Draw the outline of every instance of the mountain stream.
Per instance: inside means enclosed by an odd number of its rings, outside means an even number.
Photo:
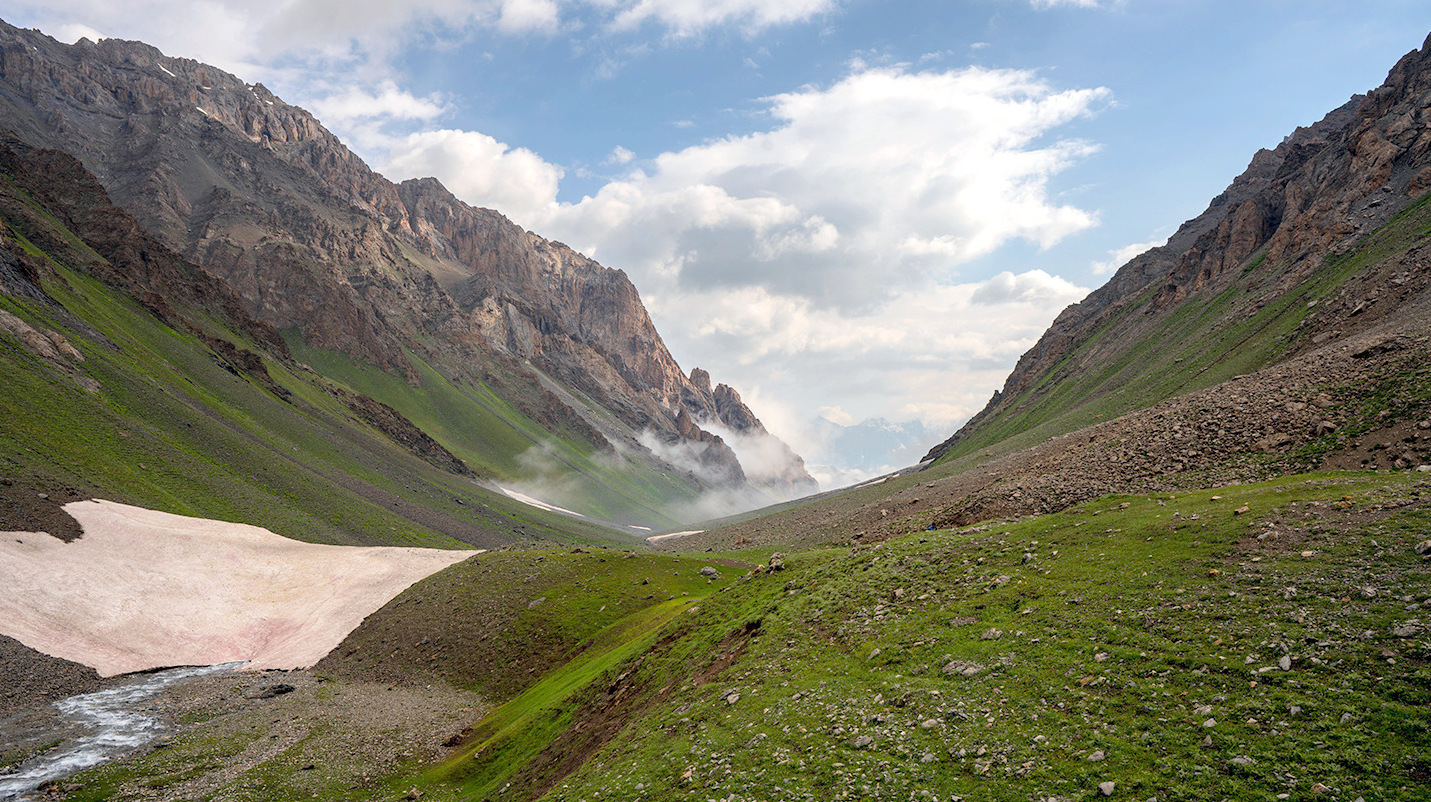
[[[105,762],[127,751],[146,744],[158,736],[163,729],[163,722],[146,712],[148,700],[164,689],[200,676],[233,670],[244,663],[237,662],[210,666],[179,668],[136,676],[124,684],[102,691],[69,697],[53,704],[64,717],[85,727],[86,733],[71,743],[42,754],[23,763],[16,773],[0,775],[0,800],[21,800],[47,781],[60,779]]]

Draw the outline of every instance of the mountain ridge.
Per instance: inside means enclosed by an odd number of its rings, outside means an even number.
[[[1189,302],[1202,302],[1245,277],[1237,269],[1253,263],[1278,271],[1260,290],[1263,304],[1309,279],[1326,255],[1346,252],[1356,240],[1390,219],[1431,187],[1431,143],[1421,111],[1431,86],[1431,40],[1399,59],[1380,88],[1353,98],[1312,125],[1297,129],[1275,148],[1257,151],[1246,168],[1199,216],[1183,224],[1166,244],[1131,259],[1103,286],[1064,310],[1030,350],[1023,354],[999,391],[960,430],[926,454],[928,461],[990,445],[996,428],[1038,408],[1058,382],[1113,362]],[[1284,351],[1289,355],[1309,348],[1309,338]],[[1188,390],[1200,388],[1195,379],[1178,386]],[[1081,396],[1079,404],[1099,396],[1102,390]],[[1071,430],[1065,425],[1048,431],[1058,434]]]
[[[277,329],[297,331],[310,346],[343,352],[419,384],[418,358],[457,380],[488,381],[534,419],[554,421],[596,448],[657,457],[642,444],[641,433],[721,467],[709,476],[689,475],[697,486],[744,480],[736,454],[718,435],[702,438],[678,422],[683,410],[698,427],[714,422],[751,436],[774,439],[737,396],[721,410],[710,393],[698,393],[664,345],[627,276],[516,226],[496,211],[467,206],[430,177],[394,184],[371,170],[310,114],[265,89],[193,60],[169,57],[147,44],[109,40],[63,45],[46,36],[3,25],[0,29],[0,122],[29,144],[72,152],[93,171],[117,203],[168,246],[231,284],[253,317]],[[763,487],[783,497],[816,489],[798,456],[781,442],[788,459]],[[579,409],[545,388],[534,371],[554,379],[615,414]]]

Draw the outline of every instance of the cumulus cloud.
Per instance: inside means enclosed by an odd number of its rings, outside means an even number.
[[[1105,260],[1092,262],[1089,267],[1095,275],[1106,275],[1112,273],[1132,259],[1153,248],[1166,244],[1166,238],[1144,242],[1130,244],[1120,248],[1108,251],[1109,258]]]
[[[726,137],[655,157],[648,168],[611,182],[578,203],[554,207],[542,229],[601,260],[661,281],[641,284],[657,292],[727,291],[758,287],[773,295],[804,297],[819,305],[851,309],[875,305],[930,274],[945,273],[1016,238],[1046,247],[1097,222],[1091,213],[1050,199],[1048,182],[1095,147],[1077,139],[1048,139],[1062,124],[1098,112],[1110,97],[1106,89],[1058,90],[1029,71],[977,69],[914,72],[902,67],[859,68],[828,88],[809,87],[765,99],[771,126],[754,134]]]
[[[391,180],[434,176],[440,178],[450,191],[473,205],[497,209],[519,224],[530,226],[534,220],[545,219],[554,203],[563,170],[525,148],[514,148],[487,135],[475,132],[444,129],[412,134],[394,145],[392,158],[381,170]]]
[[[624,147],[617,145],[612,151],[604,163],[611,164],[622,165],[630,163],[635,157],[635,153]]]
[[[1029,0],[1031,7],[1039,10],[1061,7],[1090,8],[1091,9],[1104,8],[1119,4],[1122,0]]]
[[[1006,271],[994,276],[976,289],[970,296],[970,303],[981,305],[1003,304],[1013,302],[1036,302],[1048,299],[1063,299],[1080,294],[1083,290],[1065,279],[1050,275],[1039,268],[1019,275]]]
[[[775,294],[761,287],[658,296],[647,299],[656,323],[677,355],[689,364],[722,365],[721,379],[738,387],[772,432],[791,443],[797,452],[813,444],[801,430],[801,415],[835,398],[857,418],[877,413],[896,419],[918,418],[935,429],[951,429],[982,407],[1021,353],[1030,348],[1060,310],[1084,297],[1089,289],[1033,271],[1004,278],[954,284],[923,283],[907,288],[880,306],[859,313],[818,306],[805,297]],[[665,321],[697,321],[692,325],[665,325]],[[1009,292],[1006,288],[1038,288],[1033,292]]]
[[[675,36],[684,37],[695,35],[715,26],[734,24],[752,32],[770,27],[804,21],[834,9],[834,0],[783,0],[777,3],[766,0],[594,0],[595,4],[611,8],[615,13],[610,25],[617,29],[631,29],[653,20]]]

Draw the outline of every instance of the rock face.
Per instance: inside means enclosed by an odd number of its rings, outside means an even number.
[[[310,346],[339,351],[418,382],[411,354],[453,376],[481,379],[491,367],[518,375],[526,397],[509,400],[538,418],[564,419],[601,447],[647,432],[662,442],[700,443],[733,481],[744,481],[736,455],[719,438],[699,429],[704,422],[736,421],[729,428],[774,440],[733,392],[721,407],[721,396],[683,373],[665,347],[627,276],[516,226],[496,211],[467,206],[431,177],[394,184],[371,170],[306,111],[218,69],[134,42],[81,40],[72,46],[0,23],[0,125],[31,146],[61,150],[78,157],[115,201],[157,240],[228,283],[250,317],[271,330],[296,329]],[[617,431],[540,387],[539,376],[552,379],[611,412],[626,429]],[[814,486],[797,455],[791,456],[774,487]]]
[[[1325,278],[1329,258],[1345,252],[1431,189],[1431,38],[1421,49],[1407,54],[1394,66],[1384,84],[1365,96],[1357,96],[1312,126],[1297,129],[1274,149],[1258,151],[1247,168],[1200,216],[1184,224],[1164,245],[1137,256],[1121,268],[1107,284],[1062,312],[1033,348],[1024,354],[1000,391],[960,431],[925,456],[932,460],[1020,415],[1048,406],[1061,384],[1102,371],[1111,377],[1104,385],[1086,387],[1073,403],[1084,403],[1128,384],[1127,364],[1183,346],[1172,333],[1188,315],[1219,314],[1226,329]],[[1386,287],[1365,287],[1366,295],[1319,300],[1278,352],[1263,354],[1243,367],[1260,367],[1366,328],[1377,320],[1376,299],[1406,295],[1417,276],[1386,276]],[[1117,410],[1125,412],[1167,396],[1212,384],[1192,379]],[[1237,287],[1236,298],[1220,296]]]

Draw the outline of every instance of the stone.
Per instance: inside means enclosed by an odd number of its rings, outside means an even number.
[[[1106,756],[1104,750],[1095,750],[1086,757],[1086,760],[1092,762],[1097,762],[1105,760]]]
[[[1213,718],[1208,718],[1201,724],[1205,728],[1212,728],[1216,726],[1216,720]]]
[[[768,565],[769,570],[774,571],[782,571],[785,569],[785,565],[783,561],[783,554],[780,553],[776,553],[771,556]]]
[[[856,749],[862,749],[868,747],[873,743],[873,739],[867,735],[859,735],[848,742],[850,746]]]
[[[921,755],[920,762],[922,764],[929,764],[937,761],[938,759],[934,753],[930,752],[926,752]]]
[[[700,575],[704,576],[710,579],[719,578],[720,575],[717,569],[711,566],[704,566],[699,571]]]
[[[939,720],[931,718],[924,721],[919,725],[921,729],[928,730],[936,728],[939,724]]]
[[[1278,668],[1284,671],[1291,671],[1292,659],[1290,655],[1283,655],[1278,662]]]
[[[1241,766],[1248,766],[1252,761],[1249,757],[1243,756],[1239,756],[1231,759],[1231,763]]]
[[[1113,781],[1106,781],[1099,784],[1098,787],[1099,792],[1104,796],[1112,796],[1116,788],[1116,783]]]
[[[1418,622],[1413,620],[1392,626],[1391,631],[1392,635],[1399,638],[1408,638],[1416,635],[1423,629]]]
[[[1426,540],[1416,544],[1414,547],[1415,552],[1419,554],[1431,554],[1431,540]]]
[[[996,628],[990,628],[980,635],[980,640],[992,640],[997,639],[1002,636],[1003,632]]]

